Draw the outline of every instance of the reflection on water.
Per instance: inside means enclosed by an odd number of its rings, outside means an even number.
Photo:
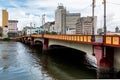
[[[37,51],[35,47],[29,47],[21,43],[17,42],[0,42],[0,80],[56,80],[72,80],[81,79],[88,78],[86,79],[92,78],[96,78],[96,74],[94,69],[93,71],[93,68],[89,69],[87,68],[88,66],[90,67],[85,60],[85,56],[89,57],[89,56],[84,54],[77,51],[71,50],[69,52],[69,50],[65,48],[59,49],[48,50],[44,52],[44,55],[41,54],[41,49],[40,47],[36,47],[38,48]],[[94,63],[96,61],[92,60],[94,61],[90,63]],[[85,64],[86,62],[87,66],[83,64],[84,62]],[[86,58],[89,59],[91,59],[90,58]],[[75,54],[77,55],[72,55]]]
[[[48,61],[48,67],[49,73],[50,71],[52,75],[53,74],[57,79],[62,80],[74,80],[78,79],[76,80],[80,79],[78,80],[83,79],[96,79],[96,61],[94,57],[86,54],[80,51],[69,48],[63,47],[56,47],[54,48],[50,48],[50,49],[46,51],[46,54],[49,56]]]
[[[37,55],[36,57],[36,52],[31,50],[30,48],[20,43],[16,42],[0,42],[0,80],[51,80],[53,79],[49,76],[48,76],[46,71],[44,71],[42,67],[40,58]]]

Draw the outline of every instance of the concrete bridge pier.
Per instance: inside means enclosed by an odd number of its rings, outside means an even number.
[[[22,40],[22,43],[26,42],[25,41],[23,36],[21,40]]]
[[[29,43],[28,42],[28,37],[25,37],[24,40],[25,40],[25,44]]]
[[[44,38],[43,45],[43,50],[44,50],[48,49],[49,45],[49,39]]]
[[[30,45],[33,46],[34,44],[34,37],[31,37],[30,41]]]
[[[97,61],[98,70],[97,71],[97,78],[104,79],[114,78],[114,49],[112,47],[108,47],[107,45],[107,47],[99,46],[94,46],[94,51]]]

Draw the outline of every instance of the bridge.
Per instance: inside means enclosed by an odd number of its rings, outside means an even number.
[[[33,35],[28,35],[17,37],[18,40],[31,45],[35,45],[39,44],[43,45],[43,49],[47,49],[50,45],[59,45],[68,47],[76,49],[84,52],[91,55],[95,56],[96,60],[97,60],[98,72],[97,71],[98,75],[97,74],[98,78],[109,78],[111,77],[112,79],[111,75],[113,75],[113,78],[115,74],[120,72],[120,57],[119,59],[120,53],[120,36],[116,35],[105,35],[107,36],[99,35],[93,35],[95,36],[89,35],[50,35],[46,34],[42,35],[32,34]]]

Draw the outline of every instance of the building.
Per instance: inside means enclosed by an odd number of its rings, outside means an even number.
[[[97,28],[97,34],[99,35],[103,35],[104,34],[103,30],[105,30],[103,28],[99,28],[98,30]]]
[[[118,25],[115,29],[116,34],[117,33],[120,33],[120,31]]]
[[[33,34],[37,34],[36,28],[31,27],[27,26],[25,27],[24,27],[22,31],[22,35],[26,35]]]
[[[18,21],[16,20],[8,20],[8,37],[11,38],[15,38],[17,36],[18,30],[17,25]]]
[[[6,10],[2,10],[2,28],[5,28],[3,27],[8,26],[8,12]]]
[[[80,19],[80,13],[67,13],[66,16],[66,34],[76,34],[76,24],[78,19]]]
[[[3,29],[1,25],[0,28],[0,37],[2,37]]]
[[[36,27],[36,34],[41,34],[43,31],[44,30],[40,27]]]
[[[1,37],[5,38],[8,38],[8,27],[6,25],[3,29],[3,36]]]
[[[76,25],[77,21],[80,17],[80,13],[68,13],[70,12],[66,11],[66,8],[61,4],[59,6],[58,4],[57,10],[55,12],[55,31],[59,34],[67,34],[68,31],[66,30],[71,30],[72,31],[76,30]]]
[[[18,31],[17,35],[18,34],[17,36],[22,36],[22,31]]]
[[[49,22],[45,23],[42,27],[44,29],[42,30],[46,32],[50,32],[54,31],[54,26],[55,22],[54,21],[53,22]]]
[[[53,22],[51,22],[49,32],[56,32],[55,29],[55,21]]]
[[[51,22],[47,22],[42,26],[44,31],[46,32],[50,32],[50,30]]]
[[[76,24],[76,34],[87,35],[92,35],[92,28],[93,18],[89,16],[85,17],[81,17],[80,20],[79,18]],[[97,34],[96,30],[97,22],[97,17],[95,15],[94,20],[94,34]]]
[[[55,31],[59,34],[66,34],[66,28],[65,30],[66,24],[66,9],[61,3],[57,8],[57,10],[55,12]]]

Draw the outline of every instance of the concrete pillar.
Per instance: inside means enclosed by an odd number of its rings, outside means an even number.
[[[100,66],[100,61],[103,57],[104,52],[103,54],[104,51],[103,46],[94,46],[94,53],[97,60],[97,66]]]
[[[23,44],[25,41],[24,36],[22,39]]]
[[[113,63],[114,65],[113,61],[114,63],[114,48],[110,47],[96,46],[94,46],[94,51],[97,61],[98,70],[97,73],[97,78],[107,79],[112,78],[114,78],[114,70],[112,69],[114,69],[113,65],[114,67]]]
[[[32,47],[34,44],[34,39],[35,38],[31,37],[30,44]]]
[[[24,42],[23,36],[21,39],[22,43]]]
[[[43,50],[44,50],[48,49],[49,41],[48,39],[44,38],[43,46]]]
[[[27,38],[28,39],[29,38],[25,37],[25,44],[29,43],[28,42]]]

